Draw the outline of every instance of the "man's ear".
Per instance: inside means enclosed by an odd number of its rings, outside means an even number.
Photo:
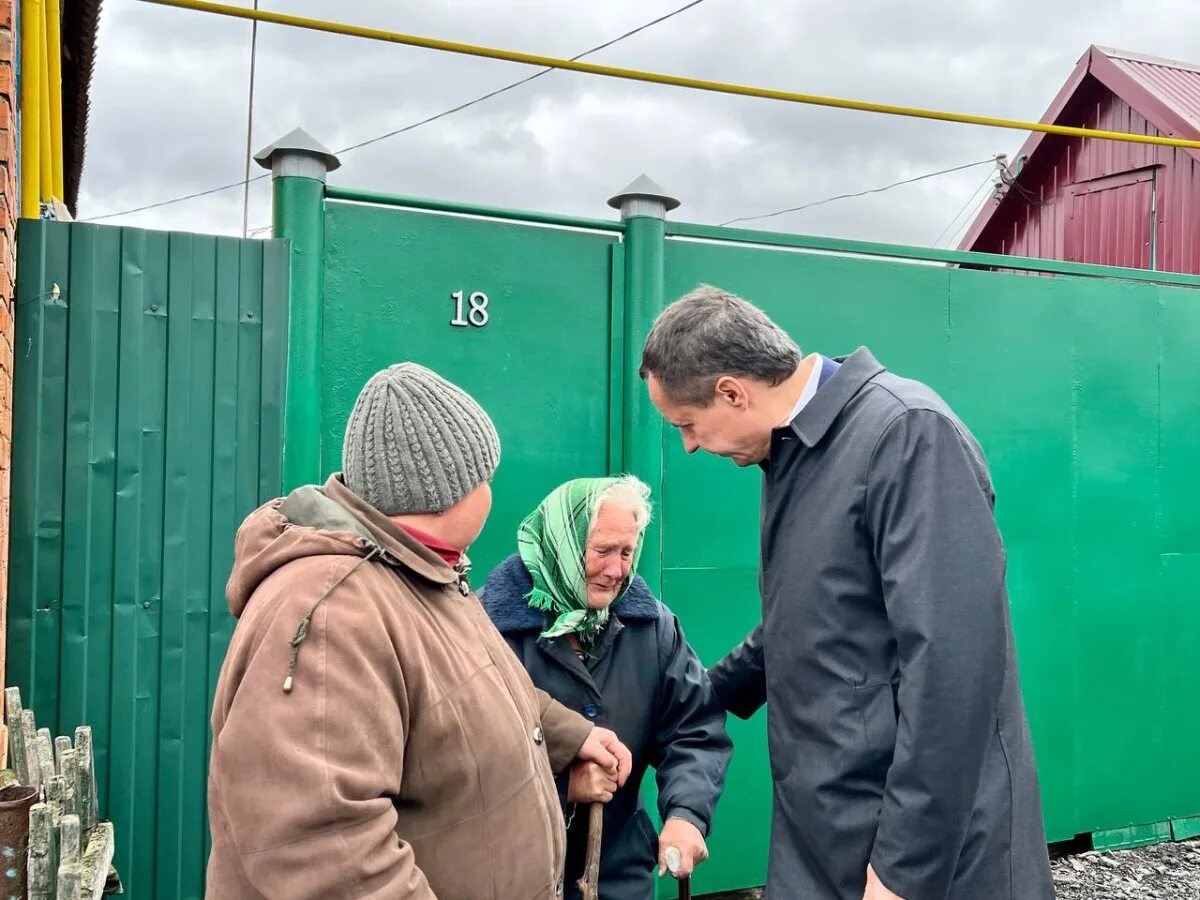
[[[726,375],[720,377],[715,384],[714,389],[716,400],[738,409],[744,409],[748,404],[748,396],[744,383],[739,379],[733,376]]]

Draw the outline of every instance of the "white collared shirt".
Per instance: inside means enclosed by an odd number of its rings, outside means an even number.
[[[818,353],[814,353],[809,357],[813,362],[811,370],[800,396],[790,414],[780,426],[787,426],[793,421],[810,401],[815,394],[818,387],[823,364],[823,357]]]

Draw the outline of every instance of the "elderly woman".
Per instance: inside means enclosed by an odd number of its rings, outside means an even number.
[[[723,717],[701,662],[686,641],[678,621],[635,572],[650,512],[648,487],[634,477],[576,479],[557,488],[523,521],[518,532],[518,551],[492,572],[481,595],[485,608],[538,687],[569,708],[616,732],[633,754],[633,772],[620,789],[598,766],[577,766],[557,780],[569,825],[565,883],[568,897],[578,896],[575,885],[583,870],[589,816],[576,814],[576,805],[605,801],[599,894],[607,900],[647,900],[654,895],[654,865],[664,872],[666,847],[680,848],[683,876],[707,856],[705,842],[732,750]],[[640,798],[641,779],[650,765],[656,769],[663,829],[657,837]]]

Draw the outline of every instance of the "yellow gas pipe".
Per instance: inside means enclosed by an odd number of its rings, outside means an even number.
[[[25,218],[39,218],[41,155],[41,80],[43,44],[42,37],[42,0],[21,0],[21,94],[20,101],[21,123],[20,135],[21,147],[21,216]]]
[[[61,48],[60,0],[21,0],[21,39],[20,152],[21,158],[20,213],[23,218],[39,218],[42,202],[62,201],[65,195],[62,122]]]

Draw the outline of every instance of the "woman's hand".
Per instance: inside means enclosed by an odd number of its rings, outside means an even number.
[[[574,803],[610,802],[617,788],[616,776],[595,763],[589,762],[575,763],[570,772],[568,790],[568,801]]]
[[[632,766],[632,755],[628,748],[618,739],[616,734],[609,729],[596,726],[588,735],[577,755],[579,761],[597,763],[614,775],[618,786],[623,786],[630,773]]]
[[[664,875],[669,870],[667,851],[669,847],[674,847],[680,852],[680,865],[678,870],[670,874],[677,878],[684,878],[690,876],[695,866],[707,859],[708,853],[705,841],[699,830],[690,822],[680,818],[667,818],[659,837],[658,848],[659,876]]]

